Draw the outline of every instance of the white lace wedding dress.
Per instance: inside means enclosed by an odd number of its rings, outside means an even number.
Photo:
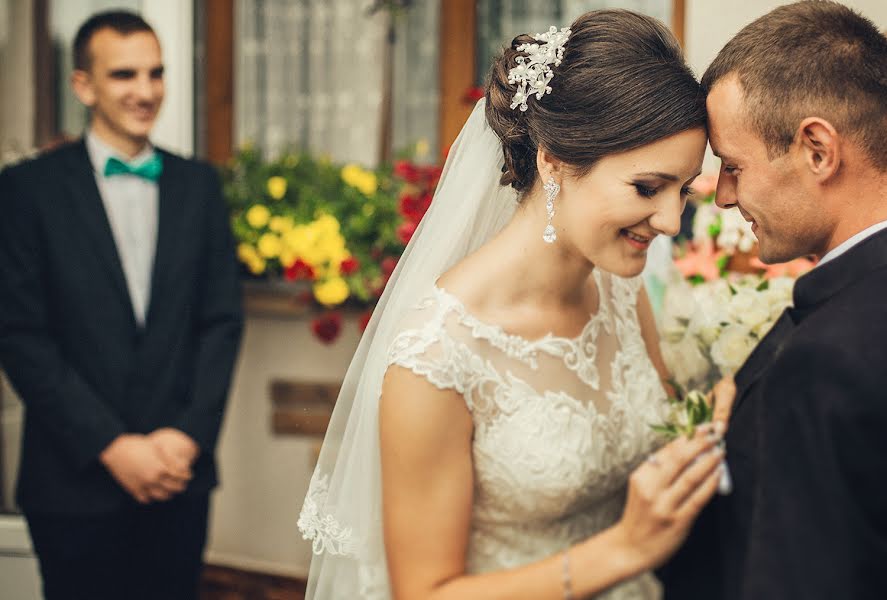
[[[642,340],[636,307],[641,278],[624,279],[595,269],[593,276],[599,291],[599,309],[575,340],[550,335],[530,341],[475,318],[455,296],[435,285],[436,277],[480,245],[505,223],[516,204],[513,192],[497,185],[502,161],[499,140],[486,128],[481,100],[453,148],[437,195],[387,289],[350,367],[298,523],[303,536],[312,541],[314,555],[306,595],[311,600],[390,600],[382,530],[381,475],[379,463],[378,402],[386,365],[405,367],[441,388],[459,391],[473,417],[474,502],[466,569],[470,574],[513,568],[556,554],[615,523],[622,513],[629,473],[661,442],[649,426],[666,418],[666,396]],[[649,573],[617,586],[598,596],[610,600],[649,600],[659,597],[657,581]]]

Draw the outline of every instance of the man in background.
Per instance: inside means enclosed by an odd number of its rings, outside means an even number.
[[[207,529],[209,494],[217,482],[214,453],[242,328],[240,292],[232,238],[218,178],[212,167],[156,149],[148,139],[165,95],[160,43],[150,26],[138,16],[124,11],[96,14],[81,26],[74,41],[73,91],[92,114],[85,138],[0,173],[0,362],[26,407],[17,501],[24,512],[39,561],[47,600],[195,599]]]

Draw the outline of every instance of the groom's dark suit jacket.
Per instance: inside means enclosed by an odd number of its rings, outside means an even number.
[[[735,377],[738,390],[727,438],[727,457],[736,487],[730,496],[716,498],[702,514],[682,551],[659,573],[666,585],[666,598],[684,600],[854,600],[887,598],[887,231],[880,232],[797,280],[793,308],[785,312]]]
[[[207,493],[217,482],[213,455],[242,328],[241,300],[232,237],[217,175],[211,167],[161,151],[164,169],[159,180],[158,236],[146,322],[141,328],[134,317],[124,273],[83,140],[60,148],[34,160],[5,170],[0,176],[0,363],[26,406],[17,500],[26,513],[57,514],[102,513],[123,505],[127,496],[97,459],[99,454],[119,433],[147,433],[162,427],[174,427],[190,435],[202,448],[187,493]]]

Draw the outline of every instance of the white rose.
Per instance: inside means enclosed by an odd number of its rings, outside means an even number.
[[[673,378],[683,387],[695,387],[694,384],[706,380],[712,368],[711,364],[702,351],[697,340],[691,336],[686,336],[677,342],[662,342],[661,348],[666,365]]]
[[[711,347],[711,357],[720,370],[723,376],[732,374],[743,364],[757,343],[748,327],[738,324],[731,324],[723,329],[721,334]]]
[[[669,318],[677,320],[689,321],[694,312],[696,303],[693,292],[693,286],[684,280],[679,278],[672,278],[667,287],[663,303],[663,314]]]
[[[767,295],[747,287],[738,289],[736,294],[732,296],[729,306],[728,311],[732,318],[731,321],[738,322],[745,324],[749,329],[753,329],[770,320],[771,316],[771,306]]]
[[[760,324],[753,329],[754,334],[759,340],[763,339],[772,328],[775,324],[775,319],[771,319],[767,321]]]
[[[701,240],[710,238],[710,229],[717,221],[720,210],[713,204],[703,204],[698,207],[694,216],[693,229],[693,234],[694,240]]]

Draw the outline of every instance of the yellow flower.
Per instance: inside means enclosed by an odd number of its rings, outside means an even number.
[[[284,159],[283,164],[289,168],[293,168],[298,165],[300,161],[300,157],[298,155],[290,153]]]
[[[270,211],[265,205],[255,204],[246,212],[246,219],[249,225],[255,229],[263,228],[268,223],[270,216]]]
[[[286,193],[287,187],[287,180],[280,176],[273,176],[268,179],[267,184],[267,189],[270,196],[275,200],[279,200],[283,198]]]
[[[240,261],[247,264],[252,260],[258,257],[256,249],[251,245],[247,243],[240,243],[237,247],[237,254]]]
[[[247,265],[252,274],[258,275],[262,274],[265,270],[266,266],[266,261],[259,257],[258,257],[248,263]]]
[[[291,216],[272,216],[268,225],[270,230],[277,233],[283,234],[293,229],[295,224]]]
[[[336,218],[328,214],[322,214],[315,220],[313,224],[321,235],[338,234],[340,230],[340,223]]]
[[[264,272],[266,267],[266,262],[258,253],[255,247],[247,243],[240,243],[237,247],[237,253],[239,260],[247,266],[251,273],[258,275]]]
[[[285,247],[281,252],[279,258],[280,263],[284,268],[288,268],[295,264],[297,257],[295,253]]]
[[[427,139],[421,138],[416,142],[415,149],[415,153],[417,158],[425,158],[428,154],[430,150],[430,145]]]
[[[273,233],[266,233],[260,237],[257,246],[260,255],[265,258],[274,258],[280,255],[280,254],[283,249],[283,244],[279,236]]]
[[[369,196],[374,194],[378,189],[378,181],[375,173],[365,170],[358,165],[354,164],[349,164],[342,168],[341,177],[345,183],[360,190],[363,194]]]
[[[322,304],[326,306],[334,306],[342,303],[349,297],[349,289],[347,284],[342,278],[334,277],[324,282],[315,284],[313,289],[315,298]]]

